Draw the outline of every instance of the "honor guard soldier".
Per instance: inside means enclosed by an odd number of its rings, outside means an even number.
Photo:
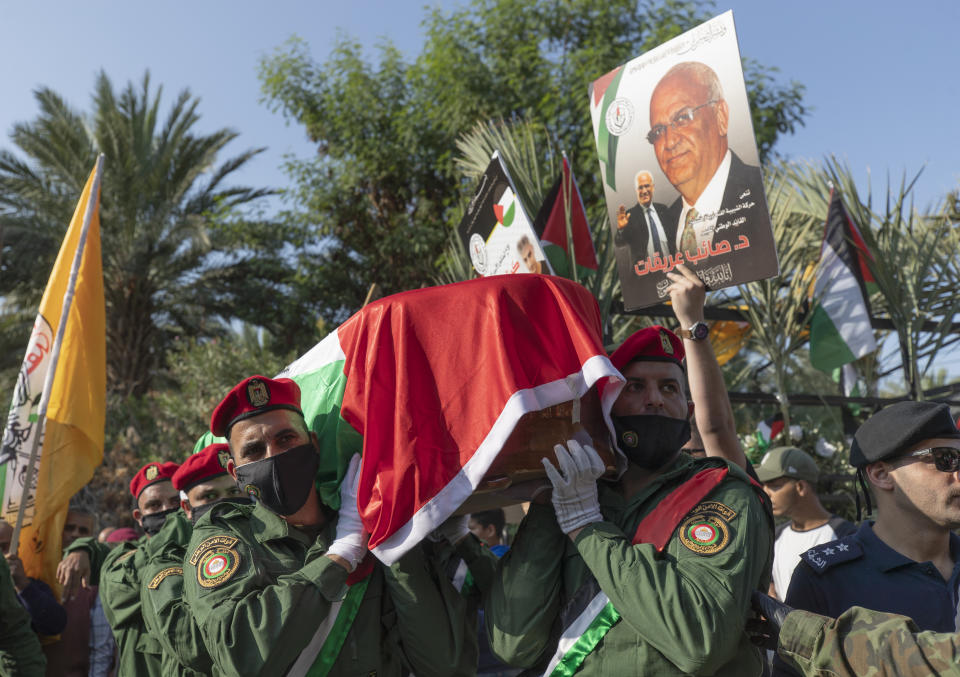
[[[704,287],[690,271],[679,265],[680,274],[669,273],[672,305],[684,331],[684,340],[658,325],[635,332],[610,358],[628,381],[610,411],[619,448],[627,457],[618,482],[598,482],[605,469],[595,451],[574,441],[556,447],[557,466],[543,460],[553,488],[551,503],[535,498],[510,550],[501,560],[500,575],[487,604],[487,625],[494,651],[508,664],[533,668],[542,675],[758,675],[762,660],[745,631],[752,590],[767,591],[772,555],[772,520],[761,488],[750,480],[742,467],[717,456],[736,457],[740,451],[725,387],[702,322]],[[680,452],[689,435],[688,417],[694,412],[708,457],[701,460]],[[685,345],[692,405],[683,390]]]
[[[406,669],[419,676],[472,674],[476,668],[476,639],[467,629],[463,599],[417,546],[389,569],[367,556],[366,537],[358,512],[356,490],[360,461],[355,455],[342,482],[340,515],[321,503],[315,484],[320,452],[316,435],[308,430],[300,405],[300,389],[292,380],[253,376],[236,385],[216,408],[211,419],[211,433],[227,438],[231,453],[227,470],[243,489],[256,498],[255,506],[217,504],[196,525],[183,567],[186,599],[201,629],[217,675],[305,675],[318,670],[327,675],[402,675]]]
[[[138,503],[133,515],[146,533],[139,541],[122,543],[103,558],[99,576],[99,592],[104,611],[118,645],[118,675],[162,676],[161,659],[162,649],[159,641],[147,631],[142,614],[140,573],[147,562],[147,543],[159,533],[170,516],[180,510],[178,495],[171,483],[172,476],[179,466],[175,463],[148,463],[135,475],[130,484],[130,492]],[[103,544],[90,544],[88,552],[97,560]]]
[[[172,476],[172,487],[179,492],[181,509],[168,517],[159,533],[144,544],[145,562],[140,573],[143,617],[146,628],[162,645],[162,671],[165,676],[210,674],[212,663],[198,627],[183,597],[183,564],[194,523],[213,506],[227,501],[249,504],[252,500],[243,495],[226,469],[229,452],[228,444],[211,444],[187,459]]]

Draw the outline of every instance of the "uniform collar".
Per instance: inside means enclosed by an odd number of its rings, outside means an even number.
[[[921,564],[901,554],[882,541],[873,531],[873,521],[865,521],[856,532],[856,537],[862,544],[865,555],[880,571],[885,572],[898,568],[910,565]],[[949,539],[951,555],[954,561],[954,570],[960,563],[958,556],[960,552],[960,537],[951,532]]]
[[[602,497],[602,504],[609,507],[618,513],[641,504],[666,484],[673,484],[678,477],[686,478],[695,464],[695,459],[684,453],[680,453],[674,462],[669,465],[665,470],[646,486],[634,495],[625,500],[612,482],[600,482]]]
[[[250,518],[253,523],[253,532],[257,541],[262,544],[270,541],[291,538],[300,541],[309,546],[313,541],[307,535],[296,528],[290,526],[288,522],[274,512],[263,506],[259,501],[255,506]],[[331,526],[335,524],[335,520],[331,520],[320,533],[326,536],[331,530]]]

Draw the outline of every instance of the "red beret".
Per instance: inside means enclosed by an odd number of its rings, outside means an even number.
[[[621,346],[614,351],[610,357],[611,363],[622,372],[625,366],[632,361],[664,361],[673,362],[681,366],[685,353],[682,341],[671,331],[659,325],[655,325],[637,331],[625,340]]]
[[[139,538],[139,534],[133,529],[129,527],[123,527],[114,530],[107,536],[106,541],[108,543],[118,543],[127,541],[136,540]]]
[[[121,527],[118,529],[114,529],[107,538],[107,543],[122,543],[125,541],[134,541],[141,537],[137,532],[129,527]]]
[[[227,437],[230,429],[235,422],[276,409],[288,409],[303,415],[300,407],[301,395],[299,387],[294,381],[285,378],[273,379],[258,375],[243,380],[234,387],[217,406],[212,414],[210,428],[212,433],[219,437]]]
[[[226,464],[230,456],[229,445],[222,443],[216,443],[208,446],[199,452],[190,456],[173,475],[172,482],[175,489],[179,491],[185,491],[207,479],[219,476],[227,473]]]
[[[179,467],[178,463],[170,462],[162,463],[152,462],[142,467],[130,482],[130,492],[137,499],[144,489],[152,484],[165,480],[170,480]]]

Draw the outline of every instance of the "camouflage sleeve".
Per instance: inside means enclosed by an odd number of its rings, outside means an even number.
[[[947,675],[960,673],[960,641],[957,633],[920,632],[912,620],[904,616],[889,614],[853,607],[834,619],[800,610],[793,611],[787,617],[781,630],[778,654],[804,675],[834,675],[838,677],[856,677],[863,675],[910,677],[927,677],[934,674]]]

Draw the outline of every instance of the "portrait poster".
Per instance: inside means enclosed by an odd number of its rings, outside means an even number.
[[[476,191],[458,227],[458,232],[468,250],[473,267],[480,276],[521,273],[553,273],[528,216],[519,199],[506,167],[496,150],[485,172],[481,177]]]
[[[779,269],[732,13],[728,11],[628,62],[593,82],[589,89],[591,113],[625,309],[630,310],[666,301],[669,274],[679,263],[688,266],[712,290],[779,275]]]

